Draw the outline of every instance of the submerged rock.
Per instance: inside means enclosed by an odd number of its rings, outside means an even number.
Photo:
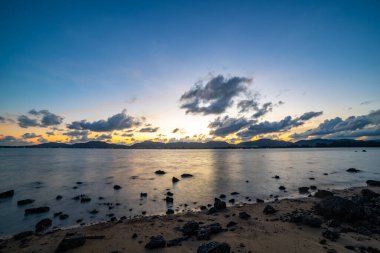
[[[359,170],[355,168],[350,168],[345,171],[352,173],[357,173],[361,171],[362,170]]]
[[[84,235],[80,234],[69,234],[64,237],[64,238],[60,243],[57,248],[56,251],[58,253],[64,252],[72,249],[80,247],[84,245],[86,241],[86,237]]]
[[[112,187],[116,190],[118,190],[122,188],[122,187],[118,185],[115,185]]]
[[[282,191],[286,190],[286,187],[285,186],[281,186],[280,185],[279,190],[284,190]]]
[[[368,186],[371,186],[380,187],[380,181],[374,180],[367,180],[366,182]]]
[[[0,195],[0,199],[2,198],[6,198],[13,197],[14,194],[14,190],[8,190],[10,191],[1,192]]]
[[[298,189],[300,194],[305,194],[309,193],[309,187],[299,187]]]
[[[56,200],[61,200],[63,197],[61,195],[57,195],[56,198]]]
[[[17,201],[17,205],[20,206],[30,204],[36,201],[33,199],[23,199],[25,200],[21,200]]]
[[[156,236],[153,236],[151,237],[149,242],[145,245],[145,248],[150,249],[162,248],[166,246],[166,242],[164,238],[160,235]]]
[[[48,218],[44,219],[43,219],[36,224],[35,226],[35,230],[37,233],[42,232],[49,228],[52,224],[52,220]]]
[[[197,253],[230,253],[231,248],[229,244],[225,243],[221,243],[213,241],[213,242],[204,243],[199,246],[197,250]]]
[[[31,208],[25,209],[25,215],[31,214],[35,214],[47,212],[51,209],[49,207],[43,206],[45,207],[41,207]]]

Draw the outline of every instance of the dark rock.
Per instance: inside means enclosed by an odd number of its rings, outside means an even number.
[[[105,239],[105,235],[89,235],[91,236],[86,236],[86,239],[95,240],[101,239]]]
[[[327,249],[326,252],[327,253],[338,253],[335,249],[329,248],[331,249]]]
[[[328,227],[336,227],[340,226],[340,224],[337,220],[333,219],[331,219],[327,221],[326,224]]]
[[[174,177],[172,177],[172,182],[175,183],[179,182],[180,180],[178,178]]]
[[[311,185],[310,188],[312,190],[317,190],[317,186],[313,185]]]
[[[247,220],[251,217],[248,213],[244,212],[240,212],[239,214],[239,218],[246,220]]]
[[[145,198],[149,195],[147,193],[141,192],[140,194],[140,198]]]
[[[230,227],[237,225],[239,223],[233,222],[235,221],[230,221],[226,226],[227,228]]]
[[[256,201],[258,203],[263,203],[264,201],[264,200],[257,198]]]
[[[95,209],[92,210],[88,213],[93,214],[97,214],[99,211]]]
[[[91,201],[91,198],[87,197],[84,197],[80,199],[81,204],[82,203],[86,203]]]
[[[13,197],[14,194],[14,190],[8,190],[10,191],[1,192],[0,195],[0,199],[2,198],[6,198]]]
[[[228,201],[228,202],[232,204],[236,203],[235,202],[235,198],[234,200],[233,198]]]
[[[380,196],[380,194],[374,192],[368,189],[362,189],[361,192],[362,196],[370,199],[376,198]]]
[[[232,192],[231,195],[239,195],[239,193],[237,192]]]
[[[279,190],[286,190],[286,187],[285,186],[281,186],[280,185]]]
[[[56,198],[56,200],[61,200],[63,197],[61,195],[57,195]]]
[[[328,229],[322,232],[322,236],[326,238],[327,239],[332,240],[330,241],[335,241],[340,237],[339,233],[335,232],[336,231],[328,230]]]
[[[209,240],[211,235],[211,230],[208,228],[200,228],[197,232],[197,240]]]
[[[25,200],[21,200],[17,201],[17,204],[18,206],[30,204],[36,201],[33,199],[23,199]]]
[[[279,179],[281,178],[277,175],[276,175],[272,178]]]
[[[116,190],[118,190],[122,188],[122,187],[118,185],[115,185],[112,187]]]
[[[167,173],[166,172],[162,170],[159,170],[155,171],[155,174],[159,175],[163,175]]]
[[[180,176],[183,178],[190,178],[194,176],[191,174],[185,173]]]
[[[165,199],[166,202],[169,203],[173,203],[174,201],[175,200],[171,197],[167,196]]]
[[[226,196],[225,194],[221,194],[219,197],[223,199],[227,197]]]
[[[321,190],[319,189],[314,195],[314,197],[319,198],[324,198],[333,196],[333,193],[329,191],[325,190]]]
[[[132,239],[136,239],[138,236],[135,232],[134,234],[133,232]]]
[[[67,214],[61,214],[60,216],[59,214],[59,219],[62,220],[64,220],[68,218],[70,216]]]
[[[25,231],[14,235],[13,238],[13,239],[17,240],[21,240],[26,238],[27,237],[31,236],[35,233],[32,231]]]
[[[205,206],[201,206],[200,209],[202,210],[206,210],[208,208]]]
[[[166,246],[166,242],[164,238],[160,235],[156,236],[153,236],[151,237],[149,242],[145,245],[145,248],[149,249],[164,248]]]
[[[315,178],[314,177],[310,177],[309,180],[315,180]]]
[[[190,222],[185,223],[183,227],[182,226],[182,231],[183,235],[187,236],[188,235],[196,235],[199,228],[199,226],[198,222],[192,221],[188,221]]]
[[[165,194],[168,196],[172,196],[175,195],[171,192],[169,191]]]
[[[38,222],[35,226],[35,230],[37,233],[42,232],[49,228],[52,224],[52,220],[48,218],[45,218]]]
[[[362,150],[362,152],[368,152],[366,150]]]
[[[216,207],[212,207],[208,210],[208,214],[213,214],[218,212],[218,209],[214,208]]]
[[[345,248],[352,251],[355,251],[355,247],[350,245],[346,245]]]
[[[51,209],[48,207],[37,207],[35,208],[31,208],[25,209],[25,215],[31,214],[35,214],[47,212]]]
[[[76,248],[80,247],[84,245],[86,241],[86,237],[84,235],[80,234],[69,234],[71,235],[66,235],[62,241],[61,241],[56,250],[57,253],[63,252]]]
[[[270,205],[266,205],[263,211],[264,214],[273,214],[277,212],[277,210]]]
[[[309,192],[309,187],[299,187],[298,189],[300,194],[308,194]]]
[[[179,237],[181,238],[177,238],[170,240],[168,240],[166,245],[167,247],[180,246],[182,241],[187,240],[187,237]]]
[[[172,214],[174,214],[174,211],[172,209],[168,209],[166,212],[167,215]]]
[[[307,214],[301,213],[296,213],[298,212],[291,214],[290,220],[288,221],[301,224],[317,228],[321,227],[322,221],[322,220],[316,217]]]
[[[352,173],[357,173],[361,171],[355,168],[350,168],[345,171]]]
[[[339,197],[333,196],[322,199],[319,203],[315,205],[315,209],[318,214],[328,219],[335,219],[345,221],[351,221],[359,219],[363,216],[363,212],[362,208],[354,203],[353,201]]]
[[[368,186],[373,186],[380,187],[380,181],[372,180],[367,180],[366,182]]]
[[[213,241],[213,242],[204,243],[199,246],[197,250],[197,253],[230,253],[231,248],[229,244],[216,242]]]
[[[226,203],[223,201],[217,198],[215,198],[214,201],[214,207],[219,210],[224,209],[226,209]]]

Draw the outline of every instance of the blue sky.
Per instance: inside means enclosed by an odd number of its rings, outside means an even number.
[[[278,121],[289,115],[296,117],[308,111],[323,111],[322,115],[301,126],[301,132],[308,127],[315,127],[327,119],[363,115],[380,108],[380,2],[375,1],[304,1],[78,1],[0,1],[0,115],[8,120],[0,126],[0,134],[19,137],[23,132],[36,132],[42,135],[49,129],[40,126],[27,129],[19,128],[18,117],[33,109],[49,111],[63,117],[60,128],[74,121],[85,120],[92,122],[110,117],[126,109],[128,115],[147,118],[144,124],[151,124],[160,128],[157,133],[170,138],[170,132],[175,128],[183,129],[183,136],[173,136],[179,138],[196,134],[209,134],[208,124],[220,115],[186,114],[180,107],[180,97],[198,81],[205,83],[218,75],[227,77],[241,76],[253,79],[249,90],[260,93],[261,102],[270,101],[274,104],[281,100],[284,104],[276,107],[258,121]],[[241,117],[232,109],[224,112],[231,117]],[[158,136],[149,135],[145,138],[154,138]]]

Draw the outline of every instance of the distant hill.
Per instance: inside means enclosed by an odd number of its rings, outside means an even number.
[[[203,143],[201,142],[176,142],[166,143],[149,141],[145,141],[140,143],[136,143],[130,146],[119,144],[108,143],[100,141],[92,141],[84,143],[79,143],[71,144],[52,142],[28,146],[0,146],[0,148],[87,148],[110,149],[231,149],[235,148],[238,149],[267,148],[304,148],[327,147],[380,147],[380,140],[368,141],[345,139],[333,140],[325,139],[302,140],[295,142],[291,142],[267,139],[262,139],[254,141],[242,142],[238,144],[231,144],[221,141],[211,141]]]

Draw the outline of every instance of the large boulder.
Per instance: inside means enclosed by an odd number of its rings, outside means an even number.
[[[204,243],[199,246],[197,250],[197,253],[230,253],[231,248],[229,244],[216,242],[213,241],[213,242]]]
[[[86,241],[86,237],[84,235],[80,234],[69,234],[64,237],[64,238],[60,243],[57,248],[56,251],[58,253],[64,252],[72,249],[80,247],[84,245]]]
[[[47,218],[40,220],[35,226],[35,231],[38,233],[42,232],[48,229],[52,224],[52,220],[48,218]]]
[[[309,193],[309,189],[311,188],[307,187],[299,187],[298,189],[300,194],[308,194]]]
[[[145,248],[149,249],[164,248],[166,246],[166,242],[164,238],[160,235],[156,236],[153,236],[151,237],[149,242],[145,245]]]
[[[1,192],[0,195],[0,199],[2,198],[6,198],[13,197],[14,193],[14,190],[7,190],[9,191]]]
[[[374,180],[367,180],[366,182],[368,186],[373,186],[380,187],[380,181]]]
[[[328,197],[323,199],[315,205],[315,209],[318,214],[328,219],[335,219],[345,221],[353,221],[359,219],[363,216],[363,211],[360,205],[356,205],[353,201],[335,196],[331,196],[333,197]]]
[[[31,208],[25,209],[25,215],[31,214],[35,214],[47,212],[51,209],[49,207],[43,206],[45,207],[41,207]]]
[[[219,210],[222,209],[226,209],[226,203],[218,198],[215,198],[214,203],[214,207]]]
[[[186,223],[185,223],[183,227],[182,226],[182,231],[183,235],[187,236],[188,235],[196,235],[198,230],[199,230],[199,223],[195,221],[190,221]]]
[[[273,214],[277,212],[277,210],[273,207],[270,205],[266,205],[263,211],[264,214]]]
[[[319,198],[324,198],[333,196],[333,193],[329,191],[325,190],[318,190],[314,195],[314,197]]]

